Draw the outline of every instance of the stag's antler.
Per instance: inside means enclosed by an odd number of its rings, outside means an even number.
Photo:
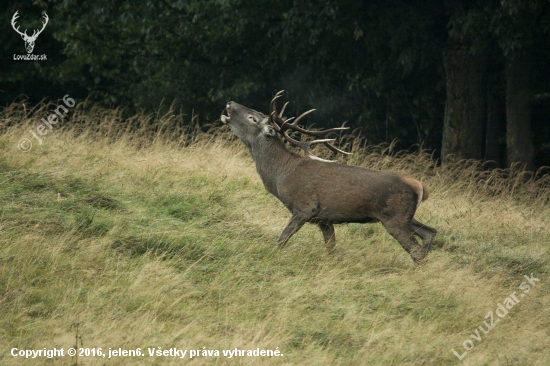
[[[316,109],[312,109],[303,113],[298,118],[292,117],[283,121],[283,114],[285,109],[289,102],[285,103],[281,111],[277,115],[276,106],[276,100],[281,97],[284,91],[279,91],[272,100],[270,104],[270,123],[274,129],[288,141],[294,145],[303,149],[307,156],[313,159],[328,162],[335,162],[332,160],[326,160],[313,155],[310,150],[310,145],[317,143],[322,143],[334,152],[341,153],[346,155],[350,155],[352,154],[338,148],[331,144],[336,139],[321,139],[305,142],[295,140],[288,135],[287,130],[294,130],[307,135],[319,137],[324,137],[329,134],[335,132],[349,129],[349,127],[340,127],[319,131],[310,131],[297,126],[298,121],[305,116]],[[295,122],[288,123],[293,120]]]

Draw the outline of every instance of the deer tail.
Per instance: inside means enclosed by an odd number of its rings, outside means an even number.
[[[429,197],[429,191],[426,185],[422,182],[421,181],[422,189],[423,189],[422,200],[421,200],[422,202],[428,199]]]

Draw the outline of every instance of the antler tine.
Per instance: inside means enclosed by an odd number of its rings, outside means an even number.
[[[352,153],[348,152],[347,152],[336,147],[328,142],[325,142],[324,145],[328,147],[328,148],[334,152],[341,153],[345,155],[352,155]]]
[[[310,110],[305,112],[300,115],[292,124],[294,127],[300,119],[309,114],[315,111],[317,109],[312,109]]]
[[[285,110],[288,104],[289,104],[288,100],[284,105],[282,109],[281,108],[281,112],[278,115],[279,118],[282,118]]]
[[[311,153],[309,149],[312,144],[317,143],[323,143],[327,144],[331,142],[335,141],[335,139],[322,139],[310,141],[306,142],[298,141],[292,138],[285,132],[283,132],[284,137],[290,142],[295,145],[303,149],[306,155],[310,157],[312,159],[325,162],[335,162],[335,160],[328,160],[320,158]]]
[[[271,101],[270,106],[270,114],[272,114],[272,112],[276,112],[276,100],[281,97],[284,91],[285,90],[282,90],[277,93],[276,94]]]
[[[333,132],[341,131],[350,129],[348,128],[350,127],[341,127],[333,128],[325,130],[317,131],[310,131],[295,125],[295,123],[289,124],[289,128],[291,128],[301,133],[313,136],[317,136],[321,137]]]
[[[278,132],[282,132],[281,126],[279,126],[275,120],[276,111],[272,111],[270,114],[270,119],[269,117],[270,123],[274,129]],[[283,124],[284,126],[284,123]]]
[[[289,118],[283,121],[282,125],[280,126],[283,130],[288,128],[289,127],[284,128],[285,124],[286,125],[291,121],[296,118],[294,117],[290,117],[292,118]],[[289,124],[289,125],[293,125],[291,124]]]
[[[276,93],[275,98],[279,98],[278,97],[282,96],[282,95],[284,92],[284,90],[280,90],[280,91]]]

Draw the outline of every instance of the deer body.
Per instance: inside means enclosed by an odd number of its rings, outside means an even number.
[[[246,145],[256,165],[257,170],[267,191],[274,195],[288,208],[292,215],[289,223],[278,240],[279,247],[283,247],[291,237],[307,222],[317,224],[322,231],[327,248],[331,252],[335,247],[334,224],[381,222],[388,231],[411,256],[416,263],[422,260],[428,251],[436,230],[420,223],[414,219],[414,214],[419,204],[428,197],[427,189],[422,183],[412,178],[395,173],[333,163],[306,158],[288,150],[278,136],[277,125],[270,124],[268,116],[230,101],[227,106],[228,115],[221,118]],[[423,246],[419,245],[413,235],[419,236],[424,241]],[[325,143],[329,140],[317,140]]]

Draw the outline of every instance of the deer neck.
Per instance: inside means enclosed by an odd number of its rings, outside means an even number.
[[[278,138],[270,138],[268,139],[262,139],[251,145],[249,150],[256,164],[256,169],[262,180],[265,187],[269,192],[278,197],[277,183],[283,178],[294,170],[300,161],[304,158],[290,151],[285,147],[283,142]]]

